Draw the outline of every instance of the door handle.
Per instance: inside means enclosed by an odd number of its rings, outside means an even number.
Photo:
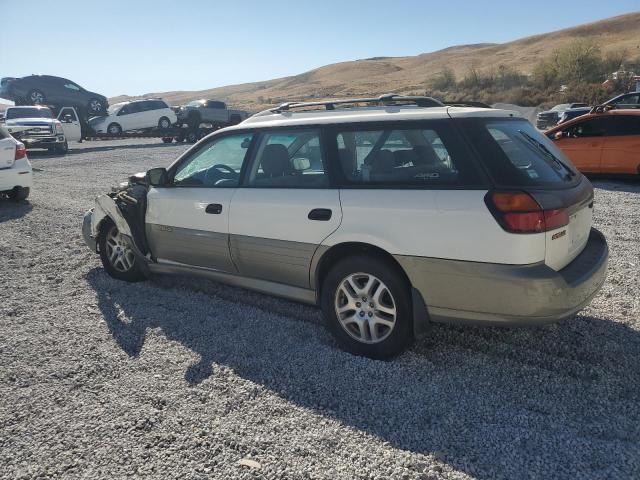
[[[323,221],[327,221],[331,219],[332,213],[331,209],[318,208],[310,211],[308,215],[308,219],[310,220]]]
[[[215,204],[210,204],[206,206],[205,212],[208,214],[220,214],[222,211],[222,206],[221,204],[217,204],[213,203]]]

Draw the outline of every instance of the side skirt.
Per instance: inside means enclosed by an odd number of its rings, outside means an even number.
[[[147,265],[150,272],[156,274],[177,274],[191,276],[197,276],[207,278],[222,283],[288,299],[299,302],[312,305],[317,305],[316,300],[316,293],[314,290],[302,288],[265,280],[246,277],[210,269],[180,264],[156,263],[151,263]]]

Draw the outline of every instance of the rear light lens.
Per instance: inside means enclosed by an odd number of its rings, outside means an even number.
[[[568,215],[565,209],[557,209],[543,210],[533,197],[524,192],[489,192],[485,198],[486,203],[494,217],[504,230],[511,233],[541,233],[559,228],[569,223]]]
[[[27,156],[27,152],[25,147],[23,143],[18,143],[16,146],[15,156],[15,160],[18,160],[26,157]]]

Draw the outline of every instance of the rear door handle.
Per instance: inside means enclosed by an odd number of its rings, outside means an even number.
[[[327,221],[331,219],[332,213],[331,209],[318,208],[310,211],[308,215],[308,219],[312,220],[321,221]]]
[[[223,205],[214,203],[215,204],[210,204],[206,206],[205,212],[208,214],[220,214],[222,211],[222,206]]]

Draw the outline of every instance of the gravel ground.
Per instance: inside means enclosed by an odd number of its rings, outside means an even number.
[[[111,279],[81,241],[81,216],[93,203],[93,198],[130,173],[168,164],[187,146],[131,140],[77,144],[66,158],[32,154],[36,184],[29,204],[0,203],[0,478],[44,478],[294,478],[421,479],[640,478],[640,318],[638,269],[640,261],[640,182],[597,181],[595,223],[608,237],[611,253],[608,281],[591,306],[573,321],[534,329],[471,328],[434,326],[429,336],[392,363],[355,357],[338,350],[323,326],[317,309],[201,280],[167,278],[131,285]]]

